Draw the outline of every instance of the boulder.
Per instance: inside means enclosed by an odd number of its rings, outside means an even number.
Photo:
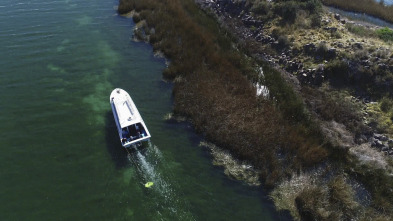
[[[352,46],[354,49],[359,49],[359,50],[363,49],[363,44],[359,42],[354,43]]]
[[[340,14],[336,13],[334,16],[335,19],[339,21],[341,20],[341,18]]]
[[[304,45],[303,48],[305,52],[305,53],[310,54],[315,52],[316,48],[315,44],[311,43]]]
[[[381,141],[388,141],[388,137],[382,134],[374,134],[374,138]]]
[[[382,148],[384,146],[382,142],[380,140],[376,140],[375,143],[376,147],[378,148]]]
[[[380,139],[382,141],[388,141],[388,137],[384,135],[382,135]]]
[[[381,147],[381,151],[387,152],[389,149],[390,148],[386,145],[384,145]]]
[[[332,32],[332,33],[337,32],[337,27],[324,27],[324,30]]]

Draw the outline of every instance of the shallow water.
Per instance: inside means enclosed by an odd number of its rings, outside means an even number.
[[[381,19],[362,13],[346,11],[337,8],[331,7],[327,7],[331,12],[340,14],[352,20],[356,20],[363,21],[379,26],[384,27],[388,27],[393,29],[393,24],[385,21]],[[388,5],[393,5],[393,0],[385,0],[385,4]]]
[[[161,81],[161,74],[166,62],[161,58],[154,57],[151,47],[147,44],[131,42],[133,21],[116,15],[114,7],[118,0],[79,1],[75,0],[3,0],[0,4],[0,117],[0,220],[289,220],[288,215],[277,213],[261,187],[252,187],[238,181],[232,180],[225,175],[223,168],[212,165],[212,158],[207,148],[199,147],[200,139],[187,123],[172,123],[164,120],[165,115],[172,109],[171,84]],[[139,109],[152,135],[151,141],[142,149],[128,153],[120,145],[109,103],[110,92],[118,86],[129,92]],[[153,188],[146,189],[143,184],[149,181],[154,181]]]
[[[332,7],[328,7],[329,11],[334,12],[332,13],[337,13],[346,17],[350,19],[351,20],[355,20],[367,22],[371,24],[377,25],[377,26],[393,28],[393,24],[385,21],[381,19],[365,14],[361,13],[345,11],[337,8]]]

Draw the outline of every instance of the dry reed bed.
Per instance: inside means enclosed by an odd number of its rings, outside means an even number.
[[[285,82],[277,71],[268,66],[263,64],[265,79],[264,84],[268,85],[273,99],[265,99],[255,96],[256,92],[251,82],[255,82],[258,76],[257,65],[240,53],[238,49],[234,47],[228,33],[220,28],[214,20],[198,9],[193,0],[120,0],[119,13],[125,13],[133,10],[138,11],[134,20],[145,20],[150,27],[144,28],[150,33],[150,42],[155,50],[161,50],[171,61],[169,67],[164,72],[164,77],[174,80],[174,113],[188,117],[198,132],[202,134],[209,141],[229,150],[241,159],[249,161],[260,170],[262,179],[267,187],[276,187],[282,181],[307,168],[313,167],[326,161],[328,152],[318,128],[310,119],[303,106],[303,102]],[[326,205],[333,210],[341,210],[340,214],[347,218],[347,212],[357,208],[349,198],[353,198],[351,190],[339,192],[341,188],[349,188],[346,184],[345,179],[332,179],[331,184],[326,190],[320,185],[312,186],[315,188],[298,193],[296,205],[299,212],[310,211],[312,217],[330,217],[323,214],[316,214],[322,206]],[[345,153],[334,153],[331,159],[346,158]],[[369,173],[361,174],[355,171],[364,179],[373,175]],[[390,202],[387,201],[381,208],[389,208]],[[314,193],[320,193],[321,198],[316,198]],[[299,214],[304,218],[309,215]],[[380,203],[376,203],[375,207],[379,207]],[[333,204],[342,205],[340,208]],[[381,191],[380,195],[386,194]]]
[[[338,0],[321,0],[325,5],[337,7],[348,11],[353,11],[357,12],[364,13],[377,17],[389,22],[393,22],[393,5],[389,6],[386,6],[377,2],[373,0],[352,0],[348,1]]]
[[[251,68],[256,63],[252,63],[239,52],[231,46],[230,40],[223,32],[215,21],[201,11],[192,0],[167,0],[161,1],[143,0],[122,0],[118,12],[127,12],[134,9],[139,13],[140,19],[145,19],[150,28],[155,28],[154,34],[149,37],[154,49],[164,52],[165,56],[171,59],[171,63],[163,76],[170,79],[176,79],[173,91],[174,97],[174,110],[175,114],[185,115],[191,120],[195,128],[209,140],[235,153],[239,158],[249,160],[262,171],[262,175],[267,185],[272,186],[284,177],[289,177],[293,172],[319,163],[327,157],[327,151],[320,146],[321,142],[309,124],[300,99],[296,96],[292,90],[281,78],[279,73],[266,67],[264,71],[267,77],[266,81],[278,102],[257,98],[255,89],[250,82],[257,74],[256,68]]]

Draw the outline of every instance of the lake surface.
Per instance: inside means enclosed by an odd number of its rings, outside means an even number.
[[[393,24],[384,20],[371,16],[367,14],[355,12],[347,11],[333,7],[327,7],[331,12],[340,14],[350,19],[351,20],[355,20],[362,21],[382,27],[388,27],[392,29],[393,29]]]
[[[389,5],[393,5],[393,0],[384,0],[384,4]],[[380,0],[376,1],[379,2],[380,2]]]
[[[188,124],[164,121],[164,116],[172,110],[171,84],[161,80],[161,74],[166,65],[164,59],[155,57],[150,46],[144,43],[131,42],[133,21],[119,16],[115,12],[116,0],[79,1],[75,0],[2,0],[0,4],[0,134],[0,220],[288,220],[288,215],[275,212],[273,204],[260,187],[251,187],[241,182],[229,179],[220,167],[212,166],[212,157],[207,149],[199,146],[200,139]],[[152,135],[151,142],[141,149],[130,154],[121,147],[109,103],[109,95],[116,86],[129,92],[142,115]],[[145,188],[143,184],[152,180],[155,185],[150,189]]]

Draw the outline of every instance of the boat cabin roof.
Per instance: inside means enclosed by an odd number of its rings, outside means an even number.
[[[142,122],[142,119],[132,100],[128,94],[124,91],[120,89],[118,90],[114,90],[114,92],[112,92],[112,96],[111,96],[113,104],[115,107],[117,114],[120,126],[122,128],[135,124],[139,122]]]

